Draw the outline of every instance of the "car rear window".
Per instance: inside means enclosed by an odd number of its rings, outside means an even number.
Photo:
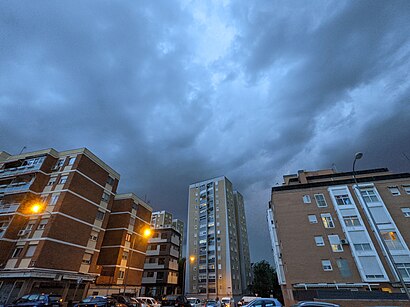
[[[61,296],[56,296],[58,295],[53,296],[55,295],[51,296],[50,294],[49,298],[51,302],[59,302],[61,298]]]

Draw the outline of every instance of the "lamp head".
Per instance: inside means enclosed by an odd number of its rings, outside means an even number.
[[[355,155],[355,160],[358,160],[362,158],[363,157],[363,153],[361,152],[357,152]]]

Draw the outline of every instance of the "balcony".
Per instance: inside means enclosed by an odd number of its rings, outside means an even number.
[[[144,263],[144,269],[164,269],[165,267],[165,265],[164,264],[152,263]]]
[[[22,182],[12,183],[8,185],[0,185],[0,194],[6,193],[10,193],[21,192],[29,190],[30,187],[32,183],[32,181],[28,182]]]
[[[15,176],[28,173],[39,170],[42,164],[43,163],[39,163],[37,164],[27,165],[16,167],[9,168],[0,170],[0,178],[3,178],[11,176]]]
[[[156,277],[157,276],[152,276],[154,277],[143,277],[142,280],[142,284],[155,284],[157,282]]]
[[[13,203],[11,204],[0,204],[0,214],[4,214],[16,212],[20,204],[18,203]]]

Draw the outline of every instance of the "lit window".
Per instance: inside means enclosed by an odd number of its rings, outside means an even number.
[[[343,219],[345,223],[346,226],[360,226],[361,224],[359,220],[358,216],[344,216]]]
[[[306,203],[311,203],[311,200],[309,195],[303,195],[303,202]]]
[[[61,176],[60,179],[59,184],[63,184],[66,183],[68,176],[69,175],[63,175],[65,176]]]
[[[335,227],[334,224],[333,220],[330,213],[324,213],[326,214],[321,214],[321,217],[323,224],[325,228],[333,228]]]
[[[390,187],[388,188],[392,195],[395,196],[401,195],[400,191],[399,191],[398,187]]]
[[[403,246],[395,231],[380,231],[381,235],[385,242],[387,246],[390,250],[401,250],[405,248]]]
[[[325,198],[323,194],[316,194],[314,195],[316,203],[318,207],[327,207],[327,204]]]
[[[346,194],[342,194],[344,195],[336,195],[335,198],[337,205],[341,206],[346,205],[351,205],[352,203],[348,195]]]
[[[330,260],[322,260],[322,267],[324,271],[331,271],[333,270]]]
[[[410,208],[406,207],[407,208],[401,208],[401,212],[402,211],[404,216],[406,217],[410,217]]]
[[[316,246],[324,246],[325,244],[322,236],[315,236],[315,240]]]
[[[317,215],[308,215],[308,219],[311,224],[317,223],[318,222],[316,216]]]
[[[368,203],[379,202],[379,200],[373,189],[361,189],[361,194],[364,200]]]
[[[343,248],[340,239],[338,235],[328,235],[329,242],[331,246],[333,252],[342,252],[343,250]]]
[[[131,240],[131,235],[127,233],[125,237],[125,241],[130,242]]]
[[[120,270],[118,275],[118,279],[123,279],[125,274],[125,271],[124,270]]]

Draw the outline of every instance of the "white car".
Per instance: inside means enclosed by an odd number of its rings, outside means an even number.
[[[201,303],[200,299],[194,297],[191,297],[187,298],[187,299],[192,307],[200,307],[202,306]]]
[[[235,306],[234,301],[234,299],[229,297],[222,297],[221,302],[222,303],[223,303],[225,307],[233,307]]]
[[[154,298],[150,297],[135,297],[139,300],[140,300],[146,304],[151,307],[161,307],[161,304],[157,302]]]

